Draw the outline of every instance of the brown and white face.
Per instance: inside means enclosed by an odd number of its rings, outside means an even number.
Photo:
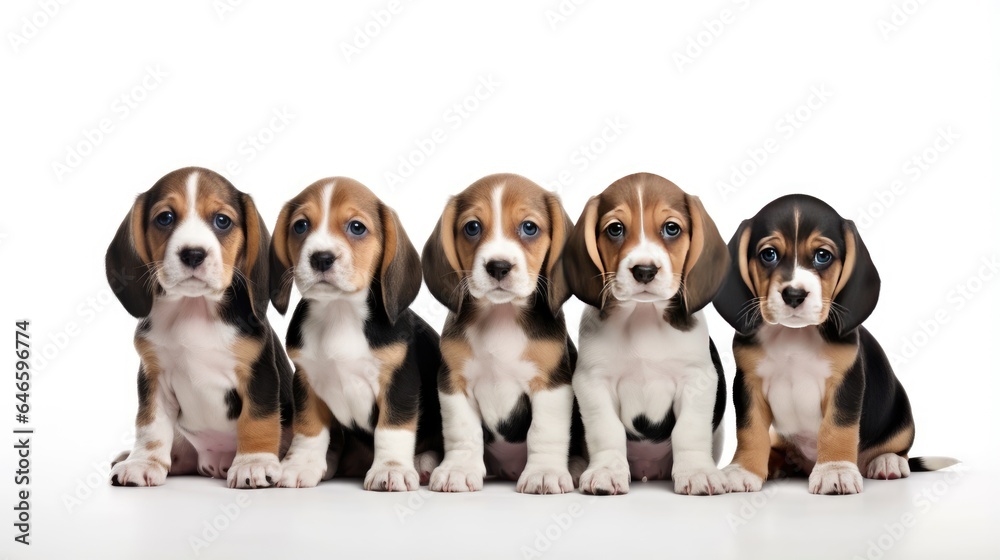
[[[560,303],[565,299],[561,274],[552,274],[572,225],[557,196],[523,177],[511,174],[497,174],[480,179],[449,201],[436,230],[425,248],[424,267],[429,286],[442,301],[451,299],[466,291],[476,300],[496,304],[525,305],[538,289],[540,283],[545,284],[550,300]]]
[[[684,290],[688,310],[692,312],[708,303],[728,267],[728,257],[723,240],[698,198],[687,194],[667,179],[649,173],[638,173],[620,179],[587,203],[575,233],[571,256],[567,255],[568,274],[575,294],[587,303],[601,308],[610,301],[625,302],[667,302]]]
[[[108,251],[107,261],[108,275],[120,298],[133,315],[144,316],[152,302],[155,285],[163,297],[205,297],[218,300],[234,281],[234,275],[239,275],[249,283],[266,281],[266,266],[258,273],[253,270],[262,245],[265,249],[269,238],[250,197],[239,191],[220,175],[206,169],[192,167],[171,172],[162,178],[150,189],[138,197],[131,211],[122,224]],[[140,281],[123,283],[135,267],[142,267],[144,272]]]
[[[319,301],[329,301],[339,299],[365,300],[374,281],[379,280],[387,298],[387,309],[399,303],[405,308],[415,297],[420,285],[419,257],[402,228],[397,215],[363,184],[348,178],[334,177],[315,182],[286,204],[281,211],[274,232],[271,248],[271,266],[272,300],[281,313],[287,308],[291,285],[293,281],[304,298]],[[394,321],[398,309],[392,308],[390,314]]]
[[[736,321],[742,333],[756,322],[799,328],[833,321],[836,326],[853,328],[871,312],[877,300],[879,285],[878,275],[853,223],[844,219],[823,201],[803,195],[790,195],[778,199],[767,205],[753,218],[744,222],[730,244],[734,262],[732,278],[715,303],[721,314]]]

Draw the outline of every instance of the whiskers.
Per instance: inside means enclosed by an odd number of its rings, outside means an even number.
[[[601,278],[602,282],[602,288],[599,296],[602,309],[606,305],[608,297],[613,295],[613,291],[617,284],[617,272],[603,272],[594,278]]]
[[[842,329],[848,310],[847,308],[831,299],[824,298],[823,303],[828,306],[828,315],[827,320],[832,320],[839,332]]]
[[[745,318],[748,324],[753,324],[760,320],[772,324],[764,319],[762,311],[762,305],[766,299],[762,297],[757,297],[749,300],[741,307],[737,318]]]

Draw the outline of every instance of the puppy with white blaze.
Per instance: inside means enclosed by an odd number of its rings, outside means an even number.
[[[441,338],[443,364],[438,379],[446,457],[430,478],[430,490],[460,492],[481,490],[487,473],[517,482],[517,492],[543,494],[571,492],[575,484],[568,468],[574,403],[570,383],[576,352],[567,335],[561,304],[568,298],[560,258],[573,225],[556,195],[513,173],[483,177],[449,201],[423,253],[424,276],[431,293],[450,309]]]
[[[809,491],[815,494],[857,494],[863,491],[863,478],[892,479],[908,477],[912,471],[936,470],[956,463],[955,459],[935,457],[908,458],[915,431],[909,400],[879,343],[862,325],[875,308],[880,292],[881,278],[855,225],[821,200],[805,195],[788,195],[774,200],[740,225],[729,244],[732,266],[713,304],[722,316],[737,330],[732,344],[737,367],[733,391],[737,422],[737,449],[731,464],[724,469],[733,491],[759,491],[768,476],[808,475]]]
[[[106,251],[106,274],[113,291],[129,313],[140,320],[133,341],[140,358],[135,446],[130,453],[116,461],[111,471],[111,484],[126,486],[156,486],[164,483],[167,475],[199,474],[228,480],[229,487],[254,488],[273,486],[281,476],[279,460],[287,444],[292,412],[290,367],[279,340],[267,322],[268,288],[267,252],[270,236],[250,196],[237,190],[227,180],[210,170],[191,167],[168,173],[147,191],[139,195]]]
[[[363,477],[366,491],[413,491],[429,478],[442,453],[440,416],[435,379],[440,366],[439,335],[408,307],[420,291],[421,277],[419,258],[396,213],[361,183],[341,176],[316,181],[287,203],[279,214],[270,253],[272,301],[279,313],[287,312],[293,281],[303,296],[291,318],[286,338],[287,352],[296,366],[293,388],[296,410],[291,447],[283,462],[282,487],[311,487],[332,476]]]
[[[580,355],[572,381],[584,425],[589,464],[579,481],[582,492],[600,495],[628,493],[630,479],[673,479],[678,494],[710,495],[728,492],[727,480],[717,468],[723,437],[722,420],[726,397],[725,380],[719,355],[709,335],[703,307],[710,303],[727,271],[729,257],[723,240],[700,200],[658,175],[639,173],[621,178],[587,203],[564,254],[565,273],[572,293],[588,305],[580,324]]]

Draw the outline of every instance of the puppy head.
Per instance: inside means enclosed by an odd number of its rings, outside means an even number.
[[[495,174],[480,179],[449,201],[432,235],[424,247],[423,257],[424,275],[433,295],[456,313],[467,292],[477,302],[525,306],[537,292],[546,299],[553,313],[569,297],[560,261],[563,249],[572,228],[572,223],[557,196],[523,177],[512,174]]]
[[[321,301],[357,298],[366,299],[370,289],[376,283],[382,297],[377,300],[391,322],[415,299],[421,283],[419,257],[403,228],[396,213],[365,186],[351,179],[336,177],[318,181],[308,187],[284,206],[279,215],[270,251],[271,273],[271,300],[280,313],[286,313],[293,281],[305,299]]]
[[[729,244],[733,263],[723,287],[714,302],[721,315],[741,333],[749,334],[759,327],[761,321],[796,328],[831,322],[842,336],[858,327],[873,311],[879,295],[880,278],[854,223],[843,218],[824,201],[805,195],[787,195],[767,204],[756,216],[743,222]]]
[[[572,293],[586,303],[602,309],[612,302],[670,302],[684,314],[690,314],[707,305],[717,290],[729,265],[725,244],[699,199],[686,193],[665,178],[647,173],[638,173],[621,178],[588,202],[575,230],[565,258],[566,273]]]
[[[207,169],[191,167],[170,172],[138,198],[120,226],[106,254],[106,272],[110,284],[127,311],[138,318],[148,315],[156,293],[170,298],[187,297],[206,297],[217,301],[231,285],[252,292],[251,302],[256,313],[266,311],[268,278],[266,260],[261,258],[266,252],[270,238],[251,198],[237,189],[221,176]]]

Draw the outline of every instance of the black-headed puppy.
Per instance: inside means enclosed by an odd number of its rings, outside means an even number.
[[[809,491],[816,494],[854,494],[863,491],[862,477],[885,479],[903,478],[915,470],[935,470],[956,463],[952,458],[907,458],[914,438],[914,422],[907,396],[876,339],[861,324],[874,311],[880,291],[880,277],[854,223],[842,217],[825,202],[807,195],[788,195],[772,201],[739,227],[729,244],[732,266],[714,303],[717,310],[736,330],[733,345],[737,368],[733,391],[737,420],[738,447],[731,465],[725,469],[732,491],[758,491],[770,473],[801,471],[809,475]]]
[[[119,228],[106,254],[106,270],[109,284],[127,311],[140,320],[133,341],[140,358],[135,446],[129,454],[113,466],[110,477],[113,485],[152,486],[163,484],[167,475],[196,474],[227,479],[230,487],[267,487],[279,480],[283,425],[291,422],[291,370],[281,345],[266,319],[268,299],[268,232],[250,197],[211,170],[191,167],[171,172],[138,197]]]
[[[286,313],[293,281],[302,295],[290,323],[286,339],[287,352],[296,366],[293,387],[296,409],[293,441],[283,464],[282,487],[308,487],[333,476],[364,476],[364,489],[383,491],[417,490],[421,480],[426,481],[441,457],[441,422],[435,382],[440,363],[439,338],[432,328],[409,308],[422,283],[419,258],[395,212],[366,187],[350,178],[334,177],[315,182],[286,204],[279,215],[270,252],[272,301],[280,313]]]
[[[559,258],[573,226],[557,196],[518,174],[498,174],[484,177],[450,199],[423,253],[424,276],[431,293],[450,310],[441,338],[443,361],[439,381],[445,448],[444,460],[431,476],[430,490],[458,492],[481,490],[486,472],[517,482],[517,491],[537,494],[570,492],[574,485],[568,467],[574,401],[570,382],[576,353],[568,337],[561,307],[568,295]]]

